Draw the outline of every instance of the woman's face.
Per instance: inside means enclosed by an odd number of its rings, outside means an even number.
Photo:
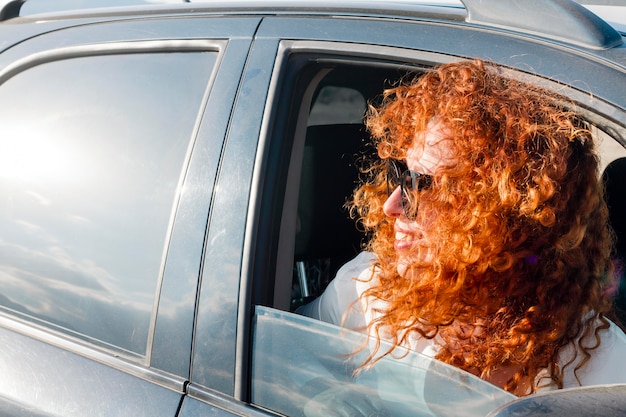
[[[454,163],[454,158],[452,154],[452,140],[445,133],[445,129],[434,120],[428,123],[426,132],[422,133],[423,137],[417,137],[412,147],[407,150],[406,164],[409,169],[418,173],[432,175],[442,166],[448,166]],[[401,276],[405,275],[411,258],[416,259],[418,245],[426,243],[425,235],[422,231],[422,223],[407,218],[402,205],[401,188],[397,187],[390,195],[383,206],[383,210],[386,216],[394,219],[394,226],[395,234],[394,247],[399,256],[398,267],[398,272]],[[418,256],[423,263],[432,260],[432,254],[425,253]],[[421,213],[422,222],[434,217],[437,213]]]

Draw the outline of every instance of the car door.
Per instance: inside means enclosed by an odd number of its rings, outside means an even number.
[[[0,222],[3,230],[1,267],[0,334],[2,342],[0,395],[10,414],[29,411],[34,414],[73,416],[97,415],[176,416],[189,378],[197,286],[211,201],[229,117],[258,18],[212,18],[206,15],[197,17],[142,18],[53,21],[1,29],[28,38],[12,45],[4,44],[0,60],[0,119],[3,126]]]
[[[304,178],[308,132],[313,124],[359,124],[359,117],[350,116],[355,109],[363,114],[367,100],[374,100],[383,89],[399,79],[416,76],[432,66],[461,59],[480,58],[497,62],[511,77],[522,78],[557,91],[575,101],[587,119],[608,135],[612,148],[623,154],[623,143],[616,141],[625,131],[623,67],[608,64],[591,50],[516,36],[507,32],[444,22],[435,17],[419,19],[334,18],[281,16],[265,18],[256,34],[232,120],[219,181],[223,178],[229,190],[250,187],[249,198],[240,199],[237,194],[223,196],[222,218],[237,220],[214,232],[210,226],[200,297],[189,399],[184,400],[192,416],[201,411],[203,402],[224,395],[279,413],[297,416],[310,400],[287,375],[296,372],[302,378],[314,379],[342,362],[322,363],[330,357],[344,357],[351,352],[339,349],[335,338],[343,334],[335,328],[299,317],[289,312],[300,297],[297,274],[299,233],[305,228],[299,208],[300,197],[308,192]],[[427,390],[404,384],[405,392],[397,393],[409,410],[420,410],[428,415],[467,407],[475,415],[483,415],[513,398],[479,380],[472,380],[469,397],[452,395],[445,389],[471,377],[448,369],[437,371],[437,366],[427,360],[417,367],[432,382]],[[326,109],[326,117],[317,111],[325,87],[340,105]],[[331,227],[316,238],[331,245],[340,231]],[[415,363],[394,370],[394,375],[405,379],[409,369],[416,369]],[[329,136],[328,147],[338,147],[344,136]],[[311,197],[323,207],[326,195],[322,191]],[[354,386],[381,386],[378,382],[354,382]],[[232,323],[236,317],[238,327],[225,330],[222,323]],[[226,255],[229,263],[208,262]],[[359,248],[359,240],[351,248],[356,254]],[[602,151],[609,160],[617,155]],[[339,180],[331,178],[331,187]],[[564,75],[562,68],[572,69]]]

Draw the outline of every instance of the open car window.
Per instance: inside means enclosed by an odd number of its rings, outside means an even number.
[[[367,237],[351,217],[346,205],[364,174],[358,168],[376,155],[363,121],[368,103],[378,103],[383,91],[399,81],[409,81],[434,65],[444,63],[444,57],[403,57],[401,62],[364,55],[357,58],[338,52],[321,55],[319,51],[302,48],[297,53],[287,54],[276,70],[277,87],[275,92],[281,98],[270,142],[279,143],[269,155],[267,164],[272,167],[289,160],[288,174],[277,178],[271,185],[284,181],[284,194],[278,191],[282,211],[267,212],[268,216],[282,216],[271,224],[280,224],[275,266],[275,275],[263,274],[255,276],[256,280],[267,279],[259,287],[267,290],[253,299],[255,311],[252,339],[250,400],[253,404],[288,415],[324,415],[323,404],[332,404],[331,409],[360,404],[376,415],[458,415],[461,409],[466,416],[485,415],[517,397],[464,371],[413,351],[394,350],[369,369],[359,369],[371,350],[366,336],[326,323],[291,313],[321,294],[342,265],[363,250]],[[624,152],[624,148],[609,134],[602,136],[599,152],[603,167]],[[605,121],[600,115],[588,119],[593,124]],[[598,123],[599,136],[605,125]],[[262,260],[275,258],[258,256]]]
[[[457,415],[461,409],[464,416],[483,416],[499,406],[514,400],[515,396],[464,371],[413,351],[397,351],[383,358],[370,369],[358,369],[370,352],[370,343],[362,333],[353,332],[324,322],[265,307],[256,307],[252,369],[252,402],[287,415],[324,415],[323,406],[333,406],[337,409],[353,407],[377,413],[371,415],[415,416]]]

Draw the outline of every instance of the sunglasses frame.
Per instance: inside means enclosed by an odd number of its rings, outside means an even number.
[[[432,175],[420,173],[409,169],[405,163],[399,160],[391,159],[387,159],[386,181],[388,197],[400,186],[401,192],[401,203],[405,217],[410,220],[415,220],[417,213],[417,203],[415,200],[415,193],[432,188]],[[416,209],[412,212],[415,205]]]

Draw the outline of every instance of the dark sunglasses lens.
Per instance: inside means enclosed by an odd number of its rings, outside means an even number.
[[[402,171],[395,160],[388,160],[386,176],[387,176],[387,189],[388,195],[391,195],[396,188],[401,185],[401,178],[400,178]]]
[[[402,175],[402,187],[408,190],[420,191],[432,188],[432,176],[425,174],[421,174],[413,171],[407,170]]]
[[[414,190],[415,188],[419,191],[426,190],[432,188],[432,178],[430,175],[422,174],[416,179],[417,183],[416,187],[414,184]]]
[[[417,208],[416,196],[416,192],[432,188],[432,179],[431,175],[421,174],[413,171],[407,170],[403,172],[401,180],[402,198],[402,204],[405,215],[409,220],[415,220]]]
[[[409,170],[405,164],[398,160],[388,159],[386,176],[387,184],[387,192],[389,196],[400,186],[401,190],[401,201],[404,213],[407,218],[411,220],[415,220],[417,208],[416,192],[431,188],[432,186],[432,178],[430,175],[422,174]]]
[[[406,170],[402,175],[401,182],[401,201],[402,205],[405,215],[408,219],[412,220],[416,217],[416,213],[414,213],[415,201],[415,194],[414,179],[410,171]]]

